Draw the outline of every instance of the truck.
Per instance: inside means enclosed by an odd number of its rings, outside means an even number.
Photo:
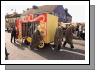
[[[42,33],[43,40],[39,42],[41,43],[37,46],[40,48],[43,48],[45,45],[46,44],[52,43],[54,41],[54,37],[55,35],[56,29],[58,26],[58,17],[51,14],[45,13],[43,13],[37,16],[38,17],[34,17],[32,16],[34,15],[30,14],[22,18],[16,19],[16,26],[17,36],[16,36],[18,41],[22,43],[26,40],[30,43],[34,40],[32,39],[31,34],[32,36],[34,32],[36,27],[37,27],[38,24],[38,28],[39,32],[43,32]]]

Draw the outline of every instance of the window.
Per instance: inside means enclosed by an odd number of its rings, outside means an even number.
[[[53,14],[56,16],[58,16],[58,14],[56,13]]]

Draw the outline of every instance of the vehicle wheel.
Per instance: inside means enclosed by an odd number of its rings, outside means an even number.
[[[45,45],[43,40],[39,42],[41,43],[38,45],[38,48],[43,48]]]

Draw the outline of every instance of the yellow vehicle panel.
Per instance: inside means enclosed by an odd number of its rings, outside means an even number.
[[[58,17],[50,14],[47,14],[47,39],[46,43],[49,43],[54,41],[55,32],[57,27],[58,27]]]

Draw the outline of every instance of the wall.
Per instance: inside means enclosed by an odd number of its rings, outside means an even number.
[[[66,22],[68,20],[69,23],[72,19],[72,17],[68,16],[68,19],[66,21],[67,15],[68,14],[64,11],[64,7],[61,5],[59,5],[54,11],[55,15],[59,17],[59,21]]]

